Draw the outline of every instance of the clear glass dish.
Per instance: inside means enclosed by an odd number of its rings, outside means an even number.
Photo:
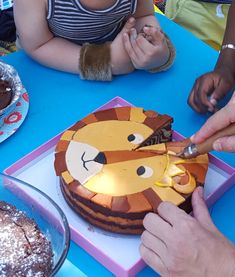
[[[15,206],[19,210],[23,211],[27,216],[35,221],[40,229],[51,243],[53,254],[53,267],[51,272],[49,276],[54,276],[58,271],[66,258],[69,249],[70,241],[70,231],[67,220],[63,212],[59,206],[49,197],[44,193],[31,185],[13,177],[6,175],[0,173],[0,201],[4,201]]]

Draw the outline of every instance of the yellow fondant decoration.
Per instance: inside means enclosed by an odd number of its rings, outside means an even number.
[[[175,156],[176,154],[176,153],[170,150],[169,151],[168,149],[167,154]]]
[[[172,183],[172,178],[170,176],[164,175],[162,179],[161,178],[160,182],[157,182],[156,180],[155,185],[162,187],[166,187],[171,186],[169,187],[173,186]]]
[[[166,156],[161,155],[137,160],[134,160],[104,165],[101,172],[96,175],[88,180],[84,186],[89,190],[96,193],[101,193],[110,195],[115,196],[120,196],[127,195],[135,193],[140,192],[153,186],[156,181],[162,180],[168,161]],[[144,168],[146,169],[145,174],[139,176],[137,173],[140,167]],[[146,174],[151,171],[151,176]]]
[[[166,188],[155,186],[151,188],[157,193],[157,194],[161,199],[163,201],[167,201],[171,202],[176,205],[178,205],[184,202],[185,200],[185,198],[171,188],[167,187]]]
[[[208,161],[208,156],[206,153],[205,155],[201,155],[196,157],[197,158],[189,159],[183,159],[175,157],[173,158],[175,158],[174,163],[174,164],[178,165],[177,164],[193,163],[204,164],[208,164],[209,160]]]
[[[162,144],[158,144],[146,146],[138,148],[136,151],[141,150],[149,150],[147,151],[152,150],[162,151],[162,152],[166,151],[166,147],[165,143],[160,143]]]
[[[153,132],[153,130],[147,126],[143,124],[135,122],[127,121],[123,121],[112,120],[106,121],[95,122],[91,124],[85,126],[79,130],[73,135],[73,140],[82,143],[88,144],[96,148],[100,151],[121,150],[129,150],[134,149],[137,145],[132,142],[128,141],[128,137],[132,134],[140,134],[144,140],[150,136]]]
[[[189,178],[189,180],[187,184],[183,185],[181,185],[176,183],[175,182],[173,186],[175,190],[181,193],[186,194],[192,193],[196,187],[196,182],[194,177],[187,171],[186,173],[188,174]]]
[[[61,137],[60,140],[64,140],[68,141],[72,140],[73,136],[75,133],[75,131],[68,130],[64,132]]]
[[[170,163],[166,174],[172,177],[183,174],[186,172],[184,171],[178,167],[174,164]]]
[[[61,176],[62,176],[66,183],[69,184],[73,182],[74,180],[68,171],[63,171],[65,172],[62,172]]]
[[[131,108],[130,117],[130,121],[141,123],[143,123],[147,116],[144,113],[142,108]]]

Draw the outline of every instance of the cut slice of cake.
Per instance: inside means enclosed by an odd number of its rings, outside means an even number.
[[[88,222],[109,231],[128,234],[140,234],[143,230],[142,222],[146,213],[157,210],[158,205],[163,201],[170,201],[189,212],[191,208],[190,197],[196,186],[203,185],[208,165],[207,154],[191,160],[183,160],[174,155],[181,150],[189,142],[171,142],[172,134],[171,126],[172,118],[167,115],[160,115],[153,111],[145,111],[141,108],[127,107],[121,107],[93,113],[78,122],[62,134],[56,148],[55,159],[55,166],[56,174],[60,177],[61,189],[66,200],[73,209]]]

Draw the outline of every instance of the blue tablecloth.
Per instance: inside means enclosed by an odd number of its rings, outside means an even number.
[[[189,92],[196,78],[214,67],[218,53],[183,29],[162,16],[158,15],[159,20],[163,28],[170,36],[177,49],[177,56],[174,66],[167,72],[156,74],[151,74],[140,71],[124,76],[115,77],[113,81],[109,83],[82,81],[78,76],[57,71],[44,67],[33,61],[22,51],[6,56],[4,60],[16,68],[30,97],[30,110],[25,122],[15,134],[0,145],[0,172],[20,158],[68,127],[81,118],[116,96],[120,96],[135,105],[150,109],[156,110],[161,113],[167,113],[174,117],[174,129],[186,136],[190,136],[203,124],[207,116],[197,114],[188,107],[186,103]],[[112,276],[112,274],[82,249],[72,242],[68,259],[57,276],[81,276],[78,274],[84,274],[88,276]],[[216,224],[230,239],[234,240],[235,228],[233,211],[235,207],[234,201],[235,189],[231,189],[213,206],[212,215]],[[215,154],[231,165],[235,167],[235,155],[219,153]],[[150,268],[146,267],[138,276],[157,276]]]

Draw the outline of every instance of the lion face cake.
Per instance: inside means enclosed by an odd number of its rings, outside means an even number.
[[[171,124],[173,119],[167,115],[160,115],[153,111],[145,111],[141,108],[127,107],[121,107],[93,113],[89,115],[64,132],[57,145],[55,156],[55,167],[56,173],[60,178],[62,192],[67,202],[79,215],[92,224],[109,231],[128,234],[140,234],[143,230],[142,222],[146,213],[157,210],[158,205],[163,201],[170,201],[189,212],[191,208],[191,195],[198,184],[203,186],[208,166],[208,158],[206,154],[190,160],[183,160],[175,155],[187,145],[189,141],[171,142],[172,136]]]

